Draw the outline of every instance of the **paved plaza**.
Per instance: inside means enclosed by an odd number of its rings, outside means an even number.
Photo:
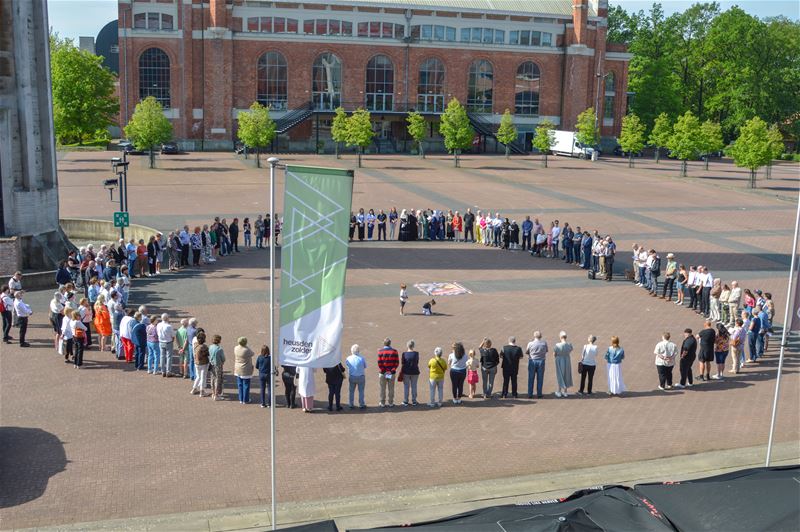
[[[679,342],[684,327],[702,328],[700,316],[648,295],[620,278],[610,283],[588,280],[584,271],[558,261],[464,243],[352,243],[347,278],[343,348],[358,342],[367,360],[367,411],[322,411],[277,409],[278,486],[280,502],[301,502],[522,476],[766,444],[780,341],[774,337],[764,360],[725,380],[667,392],[658,391],[653,349],[665,329]],[[85,354],[85,368],[77,372],[54,352],[46,314],[50,291],[28,294],[34,310],[29,350],[3,344],[0,372],[0,529],[16,528],[263,505],[269,500],[269,418],[267,409],[237,404],[232,362],[235,337],[247,335],[254,350],[267,341],[267,252],[251,249],[212,265],[134,282],[131,301],[177,317],[196,316],[207,332],[221,334],[228,358],[227,401],[215,402],[189,395],[190,381],[152,377],[93,349]],[[633,242],[675,254],[679,263],[707,265],[716,276],[775,294],[777,324],[782,322],[799,176],[797,164],[779,164],[755,192],[746,190],[747,172],[728,163],[691,164],[689,178],[678,178],[677,162],[640,160],[632,170],[623,159],[592,162],[551,157],[549,169],[541,169],[538,157],[464,157],[461,169],[453,169],[450,157],[365,156],[365,168],[356,170],[353,208],[488,209],[521,222],[526,214],[612,234],[618,245],[618,267],[624,269]],[[606,396],[605,363],[599,364],[593,398],[555,398],[554,363],[548,359],[543,400],[467,400],[460,406],[377,409],[376,352],[387,335],[400,350],[412,337],[426,362],[436,345],[448,350],[455,340],[475,349],[485,335],[501,346],[511,334],[524,344],[540,329],[552,347],[560,330],[567,331],[578,352],[588,334],[597,335],[601,353],[616,334],[627,352],[622,374],[630,391],[621,399]],[[148,170],[146,157],[133,157],[129,175],[131,221],[167,232],[179,226],[208,223],[214,216],[252,218],[268,209],[268,172],[227,153],[193,153],[159,158],[157,170]],[[61,217],[109,219],[115,210],[100,182],[110,176],[110,152],[66,153],[59,162]],[[787,359],[776,438],[781,443],[800,441],[798,358],[794,348]],[[437,299],[436,317],[417,315],[425,298],[414,283],[455,280],[473,293]],[[353,167],[354,157],[282,155],[288,164]],[[400,282],[409,284],[410,316],[400,317],[397,296]],[[323,375],[317,371],[317,407],[328,396]],[[521,363],[520,387],[527,388],[526,362]],[[427,380],[420,379],[421,402],[427,402]]]

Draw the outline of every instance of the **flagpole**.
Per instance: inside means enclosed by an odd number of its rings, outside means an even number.
[[[271,396],[270,401],[270,450],[271,472],[271,524],[272,530],[277,530],[276,513],[276,474],[275,469],[276,465],[275,436],[275,410],[274,375],[277,368],[277,355],[275,351],[274,332],[274,306],[275,302],[274,293],[275,261],[275,230],[276,226],[275,211],[275,172],[279,159],[275,157],[271,157],[267,160],[270,165],[270,203],[269,207],[270,219],[269,258],[269,344],[271,360],[270,385]]]
[[[791,327],[794,310],[792,296],[796,263],[798,239],[798,233],[800,229],[800,193],[799,193],[793,244],[789,275],[784,318],[784,324],[780,347],[779,362],[778,366],[770,427],[766,458],[766,467],[770,466],[771,455],[773,443],[774,432],[777,414],[777,410],[783,364],[788,333]]]

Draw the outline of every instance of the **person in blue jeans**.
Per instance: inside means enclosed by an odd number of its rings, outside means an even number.
[[[273,372],[269,347],[267,345],[263,345],[256,361],[256,369],[259,371],[261,407],[264,408],[271,406],[271,396],[272,378]]]
[[[194,350],[194,340],[197,334],[201,329],[197,328],[197,318],[190,318],[188,321],[188,325],[186,329],[187,340],[186,349],[188,356],[187,360],[189,379],[194,380],[196,376],[195,373]]]
[[[758,349],[760,342],[763,350],[763,341],[761,335],[759,334],[762,327],[760,315],[760,307],[756,306],[753,311],[749,326],[747,333],[747,337],[749,350],[749,358],[752,363],[759,358],[759,353]]]
[[[534,381],[536,381],[537,393],[537,398],[542,398],[543,381],[544,375],[546,358],[548,350],[548,346],[546,341],[542,340],[542,335],[540,331],[534,331],[534,339],[527,345],[527,353],[529,358],[528,365],[528,398],[533,398],[533,391]]]

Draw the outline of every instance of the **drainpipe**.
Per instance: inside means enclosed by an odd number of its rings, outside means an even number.
[[[564,31],[562,41],[562,43],[564,50],[562,57],[561,68],[561,79],[560,112],[560,122],[559,126],[562,130],[565,122],[564,115],[565,82],[566,72],[567,50],[568,47],[567,42],[567,24],[564,22]]]

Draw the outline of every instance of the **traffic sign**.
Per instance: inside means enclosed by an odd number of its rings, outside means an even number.
[[[114,213],[114,227],[129,227],[129,212],[118,212],[120,211]]]

